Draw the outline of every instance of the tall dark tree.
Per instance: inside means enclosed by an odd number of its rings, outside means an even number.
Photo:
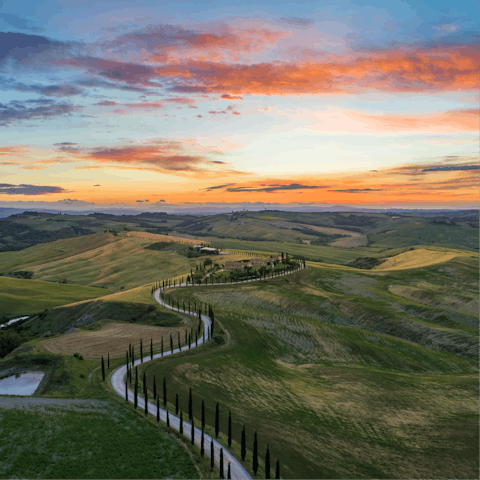
[[[231,413],[229,410],[228,428],[228,446],[231,447],[232,439],[232,424],[231,417]]]
[[[176,415],[178,415],[179,407],[179,400],[178,393],[176,393],[175,410]]]
[[[195,335],[195,343],[198,348],[198,334],[196,330]]]
[[[202,428],[205,428],[205,409],[204,400],[202,400],[201,417],[201,424]]]
[[[267,447],[265,459],[265,477],[266,479],[270,479],[270,456],[269,447],[267,443]]]
[[[128,374],[129,360],[128,351],[126,353],[126,360],[127,372],[127,376]]]
[[[253,450],[253,454],[252,469],[255,475],[257,474],[258,468],[258,446],[257,437],[257,433],[255,430],[254,439]]]
[[[135,409],[137,408],[138,404],[138,386],[139,385],[135,384],[134,389],[134,405]]]
[[[231,468],[230,461],[228,464],[227,479],[231,479]]]
[[[125,399],[127,403],[128,401],[128,384],[126,380],[125,385]]]
[[[146,375],[144,371],[143,376],[143,389],[144,395],[146,394],[147,390]]]
[[[192,394],[192,390],[190,387],[189,392],[189,402],[188,407],[189,419],[192,420],[193,416],[193,401]]]
[[[244,461],[246,456],[246,437],[245,424],[243,427],[241,438],[241,455],[242,461]]]
[[[280,465],[279,460],[277,460],[276,465],[276,474],[275,478],[278,479],[280,479]]]
[[[173,355],[173,340],[171,334],[170,335],[170,344],[171,352]]]
[[[167,409],[166,422],[168,428],[170,426],[169,413]]]
[[[156,390],[156,378],[154,373],[153,382],[153,398],[155,399],[157,397]]]
[[[213,470],[214,466],[214,457],[215,453],[214,448],[214,444],[213,439],[211,439],[210,448],[210,462],[211,470]]]
[[[163,341],[163,337],[162,335],[161,342],[161,357],[163,357],[164,349]]]
[[[191,347],[191,334],[189,334],[188,337],[188,346],[190,350]]]
[[[142,338],[140,341],[140,358],[142,365],[143,363],[143,347]]]
[[[159,397],[157,395],[157,415],[156,419],[157,417],[157,422],[161,421],[160,420],[160,408]]]
[[[104,359],[102,355],[101,359],[101,363],[102,375],[103,380],[105,380],[105,370]]]
[[[165,408],[167,404],[167,393],[166,384],[166,380],[164,377],[163,384],[163,402]]]
[[[151,337],[150,350],[151,360],[153,360],[153,340]]]
[[[202,426],[201,439],[201,457],[205,456],[204,455],[204,429]]]
[[[187,333],[187,329],[185,329],[185,344],[189,343],[188,342]]]
[[[131,356],[132,362],[132,367],[134,367],[135,359],[134,346],[132,346],[132,358]]]
[[[194,426],[194,421],[192,418],[191,423],[191,444],[194,445],[194,437],[195,433]]]
[[[148,413],[148,393],[146,389],[145,390],[145,414],[147,417]]]
[[[180,431],[179,429],[180,434],[183,434],[183,411],[181,411],[180,414]]]
[[[107,351],[107,368],[110,368],[109,351],[108,353]]]
[[[137,386],[138,388],[138,367],[135,367],[135,383]]]
[[[219,410],[219,406],[218,401],[216,405],[215,422],[215,434],[216,438],[218,438],[219,430],[219,414],[220,416]]]
[[[178,331],[177,332],[178,348],[179,351],[181,351],[180,340],[180,335]]]
[[[220,469],[220,478],[223,479],[224,477],[223,453],[223,448],[221,448],[220,451],[219,467]]]

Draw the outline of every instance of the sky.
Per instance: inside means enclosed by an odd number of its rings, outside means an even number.
[[[387,208],[477,208],[479,200],[480,165],[478,155],[480,60],[478,3],[469,1],[328,1],[281,2],[268,0],[206,1],[117,1],[113,2],[57,0],[35,1],[4,0],[0,10],[0,207],[45,206],[90,209],[109,205],[164,212],[169,206],[208,205],[336,205]]]

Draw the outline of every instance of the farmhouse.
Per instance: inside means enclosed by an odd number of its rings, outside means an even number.
[[[231,271],[240,270],[240,271],[244,269],[245,265],[239,262],[229,261],[225,262],[224,271]]]

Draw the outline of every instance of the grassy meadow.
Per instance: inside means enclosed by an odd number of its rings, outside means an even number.
[[[32,340],[28,345],[34,353],[25,353],[0,361],[0,369],[18,365],[26,367],[36,365],[47,370],[43,391],[32,397],[26,397],[25,407],[11,408],[19,401],[16,397],[8,396],[0,398],[0,419],[1,427],[0,448],[4,454],[0,469],[0,477],[9,478],[214,478],[207,461],[199,456],[199,452],[193,451],[181,437],[151,416],[145,418],[143,412],[137,411],[114,393],[108,381],[102,382],[98,360],[81,359],[42,352],[40,340]],[[119,366],[122,361],[112,360],[109,372]],[[42,401],[43,405],[31,405],[29,399]]]
[[[105,295],[109,290],[81,285],[67,284],[56,284],[49,282],[30,280],[2,277],[0,275],[0,316],[6,315],[7,316],[29,314],[35,313],[47,309],[81,300],[100,297]]]
[[[254,430],[258,431],[261,456],[269,443],[273,459],[280,458],[283,478],[432,478],[437,477],[474,478],[478,473],[478,310],[460,313],[456,307],[465,296],[473,300],[478,294],[478,263],[467,254],[441,263],[414,268],[378,272],[324,268],[322,264],[282,278],[252,284],[173,289],[167,292],[167,298],[195,299],[213,304],[216,319],[229,334],[230,342],[219,347],[211,346],[143,366],[150,390],[153,376],[164,377],[179,395],[181,408],[187,409],[189,387],[193,389],[195,417],[199,420],[201,399],[205,399],[208,425],[213,426],[216,401],[220,403],[222,412],[221,431],[226,435],[228,408],[232,413],[234,438],[238,446],[242,426],[246,425],[248,447],[251,451]],[[414,299],[390,292],[392,285],[418,289],[423,292]],[[442,305],[431,299],[445,288],[449,288],[449,297]]]
[[[167,379],[169,409],[177,392],[184,415],[188,410],[188,393],[192,387],[195,424],[200,424],[200,401],[205,400],[207,432],[213,433],[215,405],[219,402],[221,415],[219,440],[226,445],[228,410],[232,412],[233,440],[231,451],[240,459],[240,435],[244,424],[247,432],[247,457],[244,467],[251,473],[253,434],[258,431],[260,464],[258,478],[265,478],[263,460],[268,443],[273,467],[279,458],[283,478],[478,478],[479,458],[478,406],[479,290],[479,255],[470,244],[469,225],[430,224],[428,219],[393,217],[380,214],[292,214],[285,212],[259,212],[251,214],[224,215],[215,231],[213,217],[174,219],[169,227],[209,233],[212,244],[241,254],[211,256],[215,263],[250,258],[252,254],[287,253],[309,259],[306,269],[287,276],[253,283],[168,289],[165,293],[168,303],[206,302],[214,306],[216,325],[215,339],[200,348],[144,364],[139,370],[140,380],[145,372],[151,397],[154,374],[158,384]],[[14,366],[43,366],[48,371],[36,395],[48,399],[83,399],[90,404],[70,409],[56,405],[30,410],[0,408],[1,432],[0,449],[8,453],[8,461],[0,465],[0,475],[34,478],[218,478],[195,448],[184,447],[181,437],[127,404],[101,378],[98,356],[110,353],[109,373],[122,364],[129,343],[134,344],[138,359],[140,337],[144,343],[144,357],[150,353],[150,338],[154,338],[154,354],[159,352],[159,338],[175,335],[195,328],[199,319],[160,307],[150,293],[155,281],[184,278],[207,257],[187,258],[184,244],[170,244],[159,250],[147,248],[153,243],[174,240],[171,236],[121,230],[121,220],[105,219],[121,232],[95,234],[37,245],[18,252],[0,252],[0,272],[34,272],[32,281],[0,276],[0,304],[8,314],[43,312],[22,323],[20,331],[49,337],[30,340],[0,361],[0,370]],[[351,239],[367,239],[368,245],[325,246],[294,243],[298,231],[288,230],[289,223],[306,223],[329,232],[352,231]],[[220,238],[214,235],[238,235],[247,225],[256,237],[264,235],[271,223],[282,234],[268,241],[247,241],[236,238]],[[347,265],[361,257],[373,257],[382,262],[368,271]],[[49,220],[30,218],[30,227],[39,228]],[[111,465],[111,438],[119,455]],[[35,462],[20,462],[28,450]],[[29,310],[13,310],[17,304],[28,306]],[[16,443],[4,440],[14,434]],[[9,302],[8,292],[17,297]]]

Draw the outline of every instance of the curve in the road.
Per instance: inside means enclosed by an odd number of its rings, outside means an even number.
[[[215,464],[220,468],[220,449],[223,449],[224,467],[224,477],[226,478],[226,471],[230,462],[231,470],[231,478],[237,480],[251,479],[251,477],[238,460],[222,445],[208,434],[204,433],[204,445],[205,455],[210,456],[211,444],[213,441],[214,449]],[[128,401],[134,404],[134,393],[129,388],[127,393],[124,379],[127,372],[126,364],[113,372],[111,379],[111,383],[115,391],[124,398],[128,397]],[[171,428],[180,431],[180,418],[169,413],[169,423]],[[167,305],[160,295],[161,289],[157,289],[154,293],[155,300],[161,305],[167,308],[174,310],[173,306]],[[191,424],[183,419],[183,433],[191,442]],[[201,430],[194,426],[194,442],[200,449],[201,437]],[[201,319],[204,325],[204,332],[212,325],[209,316],[201,314]],[[156,416],[156,405],[148,401],[148,410],[149,414]],[[134,367],[152,360],[149,355],[143,358],[143,362],[139,359],[134,361]],[[166,423],[167,419],[167,413],[165,409],[160,409],[160,420]],[[145,406],[145,401],[142,397],[138,396],[138,407],[144,410]],[[190,349],[187,345],[173,350],[173,354]],[[305,267],[300,264],[299,268],[282,274],[281,277],[298,271]],[[243,283],[253,281],[269,280],[268,279],[253,279],[235,283]],[[197,315],[197,313],[184,310],[179,310],[185,313],[193,315]],[[162,358],[162,354],[155,354],[152,359]],[[171,351],[163,352],[163,356],[173,355]],[[203,336],[198,339],[198,345],[203,344]],[[221,282],[207,285],[226,285]],[[187,286],[186,282],[175,286]],[[195,349],[195,344],[190,347]],[[173,286],[164,288],[175,288]],[[187,285],[195,288],[191,284]]]

